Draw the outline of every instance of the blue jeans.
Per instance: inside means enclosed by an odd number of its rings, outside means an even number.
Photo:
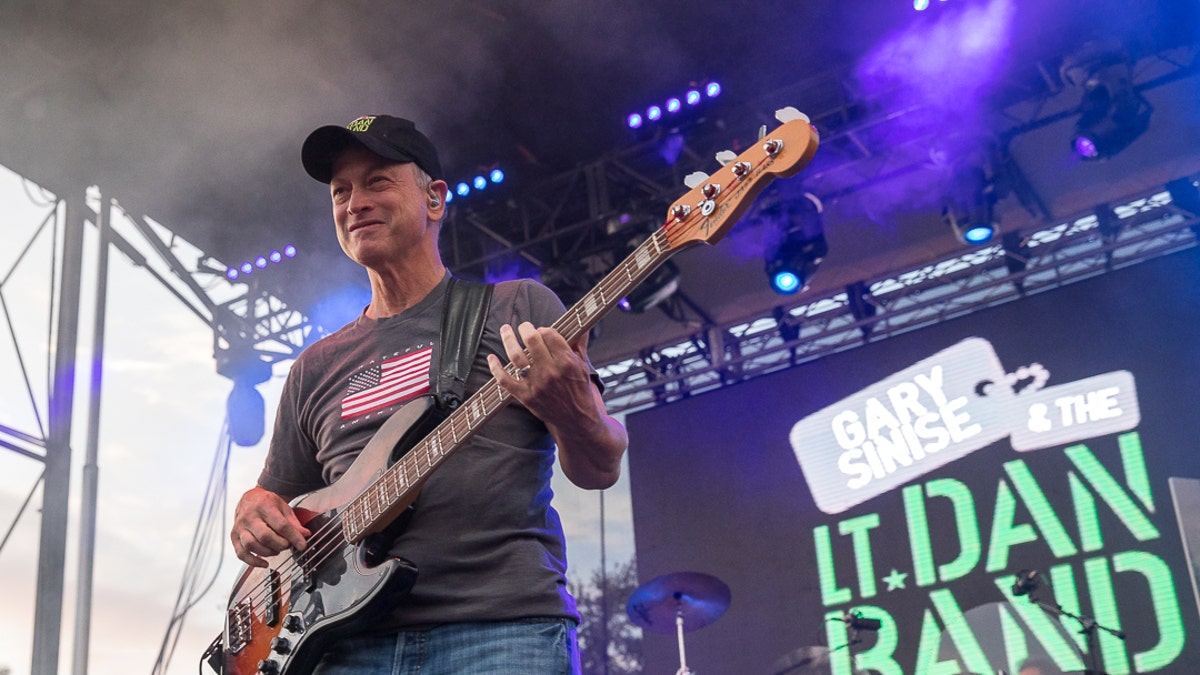
[[[345,638],[333,644],[314,671],[314,675],[578,675],[580,668],[574,622],[563,618],[499,622],[450,624],[425,631],[411,631],[388,635]]]

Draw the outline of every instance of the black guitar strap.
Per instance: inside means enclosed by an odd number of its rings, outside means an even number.
[[[451,276],[445,296],[441,330],[441,346],[438,369],[434,378],[433,391],[435,400],[442,411],[448,413],[458,407],[464,399],[467,379],[479,345],[489,308],[493,290],[493,284],[475,282],[459,279]]]

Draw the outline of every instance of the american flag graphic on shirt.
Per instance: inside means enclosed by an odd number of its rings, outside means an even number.
[[[388,358],[351,376],[348,391],[341,404],[341,418],[344,422],[403,402],[415,397],[431,391],[429,374],[432,352],[432,345],[413,352]]]

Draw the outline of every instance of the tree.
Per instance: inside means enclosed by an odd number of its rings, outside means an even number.
[[[594,570],[588,583],[571,580],[569,586],[577,601],[581,619],[578,635],[583,675],[638,675],[642,673],[642,629],[632,623],[626,611],[626,602],[637,587],[636,563],[634,558],[623,564],[619,563],[610,569],[606,579],[600,569]]]

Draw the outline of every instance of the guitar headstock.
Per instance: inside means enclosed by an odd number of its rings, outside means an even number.
[[[776,117],[783,123],[707,178],[693,186],[691,190],[670,206],[664,228],[669,248],[673,250],[696,243],[713,244],[720,240],[750,206],[757,195],[775,178],[794,175],[809,163],[817,150],[819,135],[806,116],[791,107],[776,112]]]

